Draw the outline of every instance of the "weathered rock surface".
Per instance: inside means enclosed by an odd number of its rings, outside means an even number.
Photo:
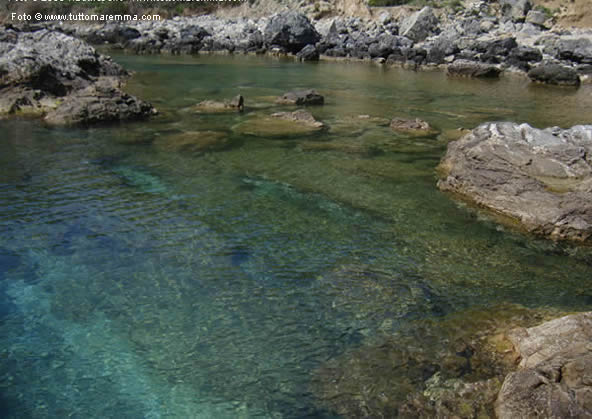
[[[524,417],[558,418],[588,418],[592,416],[592,313],[588,312],[559,318],[528,329],[522,328],[510,332],[508,336],[521,358],[520,370],[509,374],[505,379],[496,401],[496,413],[500,419]]]
[[[71,94],[58,106],[53,110],[48,112],[43,121],[53,125],[88,125],[103,122],[113,122],[129,120],[140,120],[145,119],[154,114],[154,109],[149,103],[138,100],[132,96],[120,91],[118,80],[111,77],[103,77],[87,87]]]
[[[146,118],[154,112],[151,105],[120,91],[120,80],[129,74],[108,57],[100,54],[93,48],[82,41],[60,32],[44,29],[22,30],[8,25],[1,28],[3,35],[0,41],[0,114],[26,114],[45,116],[48,123],[67,124],[88,124],[96,122]]]
[[[454,62],[447,67],[447,74],[450,76],[454,76],[478,78],[498,78],[501,71],[502,70],[494,65],[461,59]]]
[[[427,6],[404,20],[401,24],[400,30],[400,34],[416,42],[423,41],[430,35],[438,31],[438,20],[434,14],[432,8]]]
[[[287,51],[292,53],[296,53],[308,45],[313,45],[320,40],[321,36],[310,22],[306,16],[295,11],[285,12],[272,16],[264,30],[264,40],[270,46],[275,46],[283,48]]]
[[[277,99],[275,103],[281,104],[302,106],[313,105],[320,105],[324,104],[324,97],[314,90],[312,89],[308,89],[306,90],[299,90],[287,92]]]
[[[501,122],[483,124],[459,140],[449,144],[447,152],[439,165],[443,176],[437,185],[440,189],[454,194],[503,216],[501,220],[511,225],[518,225],[530,232],[548,237],[555,240],[568,240],[586,243],[592,236],[592,162],[590,158],[592,150],[592,126],[575,126],[569,129],[551,128],[540,130],[525,124]]]

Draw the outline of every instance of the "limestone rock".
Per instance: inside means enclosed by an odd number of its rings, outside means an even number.
[[[519,225],[527,231],[557,240],[588,241],[592,236],[592,167],[589,156],[592,151],[592,126],[575,126],[566,130],[555,128],[540,130],[525,124],[501,122],[483,124],[459,140],[449,144],[447,152],[439,165],[443,178],[437,183],[441,190],[450,192],[502,216],[501,221],[513,226]]]
[[[522,358],[520,365],[521,369],[508,375],[505,379],[496,402],[496,412],[499,418],[506,419],[521,417],[564,418],[587,418],[592,416],[592,313],[588,312],[559,318],[528,329],[521,328],[510,333],[509,338]]]
[[[100,54],[88,44],[63,33],[45,28],[18,29],[9,25],[1,28],[3,35],[0,40],[0,114],[28,114],[38,116],[45,116],[46,123],[62,125],[88,124],[146,118],[156,112],[151,105],[121,91],[121,81],[128,73],[108,57]]]
[[[400,35],[404,36],[416,42],[420,42],[424,40],[432,34],[437,32],[439,22],[436,16],[435,16],[431,7],[427,6],[402,21],[400,29]]]
[[[264,31],[264,39],[266,44],[270,46],[275,46],[283,48],[288,52],[296,53],[309,44],[313,45],[320,40],[320,35],[310,22],[306,16],[295,11],[290,11],[275,15],[270,19]]]

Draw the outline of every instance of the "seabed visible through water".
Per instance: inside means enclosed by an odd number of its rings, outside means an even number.
[[[429,321],[516,304],[533,309],[565,311],[589,310],[592,305],[590,250],[533,238],[497,225],[488,216],[451,200],[437,190],[435,169],[446,148],[449,132],[494,120],[525,122],[538,127],[587,123],[592,103],[591,86],[574,90],[535,86],[517,78],[497,81],[449,80],[441,72],[419,73],[355,63],[304,64],[263,57],[114,56],[120,63],[137,72],[127,90],[153,103],[162,113],[150,122],[81,129],[49,128],[34,120],[2,120],[0,128],[0,418],[338,418],[338,413],[319,396],[318,374],[356,350],[400,336],[409,337],[417,322]],[[240,128],[278,110],[294,110],[273,104],[274,97],[294,88],[315,88],[325,96],[326,105],[308,110],[327,125],[323,131],[293,136],[284,132],[250,135]],[[396,116],[426,119],[442,134],[420,138],[395,133],[382,122]],[[196,114],[188,108],[204,99],[228,99],[239,93],[246,97],[244,114]],[[433,347],[433,335],[425,335],[413,345]],[[427,377],[406,377],[412,385]]]

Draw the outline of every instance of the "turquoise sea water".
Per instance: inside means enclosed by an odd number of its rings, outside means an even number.
[[[154,121],[83,129],[49,128],[36,120],[0,120],[0,418],[331,418],[339,416],[318,400],[312,381],[316,370],[328,361],[371,340],[405,329],[419,319],[438,318],[467,309],[510,303],[563,310],[589,310],[592,306],[592,256],[588,249],[536,239],[499,226],[486,215],[453,201],[437,190],[435,168],[446,149],[447,133],[491,120],[526,122],[538,127],[587,123],[592,102],[590,85],[576,90],[534,86],[519,78],[494,81],[450,80],[441,72],[417,73],[359,63],[305,64],[263,57],[134,57],[121,55],[114,58],[136,72],[127,88],[152,103],[162,112]],[[289,89],[314,87],[325,96],[326,105],[308,109],[327,126],[321,132],[300,136],[243,134],[240,125],[285,108],[273,104],[273,99]],[[442,135],[415,137],[394,133],[379,121],[397,116],[426,118]],[[197,114],[189,108],[201,100],[230,98],[240,92],[245,98],[244,114]]]

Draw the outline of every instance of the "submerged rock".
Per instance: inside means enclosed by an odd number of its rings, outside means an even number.
[[[425,121],[418,118],[414,120],[410,120],[396,117],[391,120],[390,125],[391,129],[400,132],[419,136],[428,135],[433,135],[437,133],[437,131],[429,125],[429,123]]]
[[[516,305],[505,305],[484,309],[473,309],[452,314],[442,318],[419,320],[392,335],[370,339],[362,345],[346,352],[320,366],[313,375],[313,389],[323,407],[328,408],[345,418],[371,418],[393,417],[434,418],[457,417],[461,418],[484,417],[493,417],[496,398],[505,376],[515,368],[515,354],[511,352],[512,345],[505,334],[518,325],[532,326],[558,314],[552,311],[530,310]],[[368,296],[360,295],[361,300]]]
[[[324,97],[314,90],[312,89],[308,89],[304,90],[297,90],[284,93],[282,96],[277,98],[276,103],[281,104],[302,106],[313,105],[320,105],[324,104]]]
[[[191,131],[171,135],[160,138],[154,142],[155,146],[163,150],[181,152],[195,152],[218,151],[227,149],[232,146],[232,142],[226,133],[213,131]]]
[[[121,91],[120,82],[128,73],[108,57],[100,54],[93,48],[82,41],[60,32],[45,29],[33,30],[28,32],[9,25],[2,27],[1,31],[10,36],[4,36],[0,41],[0,113],[12,115],[16,114],[47,115],[46,121],[50,123],[63,124],[88,124],[106,121],[147,118],[155,112],[151,105]]]
[[[525,124],[502,122],[483,124],[459,140],[448,144],[448,150],[439,167],[443,175],[437,186],[442,190],[452,193],[503,216],[502,221],[511,225],[518,225],[530,232],[548,237],[555,240],[569,240],[586,243],[592,236],[592,168],[589,157],[592,150],[592,126],[575,126],[569,129],[551,128],[540,130]]]
[[[235,111],[242,112],[244,109],[244,100],[243,96],[239,94],[230,100],[221,101],[206,100],[194,105],[191,109],[196,112],[201,113],[211,113],[230,112]]]
[[[563,317],[547,322],[535,327],[518,329],[507,334],[520,358],[520,370],[509,374],[505,379],[496,403],[496,415],[502,419],[535,416],[539,417],[578,418],[592,417],[592,381],[589,374],[592,369],[592,312]]]
[[[317,132],[325,126],[322,122],[318,121],[308,112],[304,110],[298,110],[293,112],[280,112],[266,116],[258,115],[252,116],[247,120],[233,127],[233,130],[238,133],[264,137],[285,137],[302,135]]]

